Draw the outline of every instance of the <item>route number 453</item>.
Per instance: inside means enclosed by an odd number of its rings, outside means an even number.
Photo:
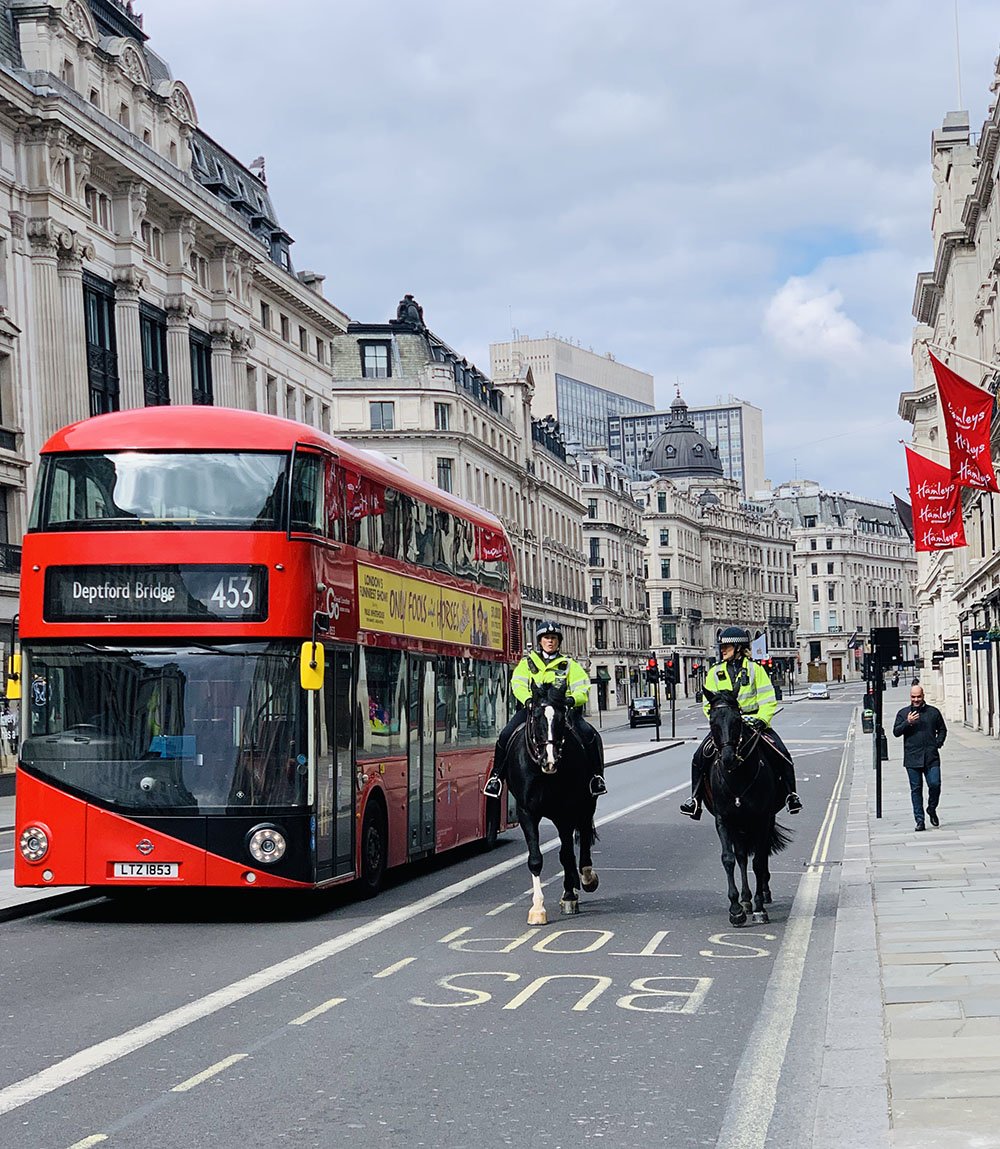
[[[220,610],[251,609],[254,605],[254,591],[252,578],[245,576],[231,576],[220,579],[209,601],[217,605]]]

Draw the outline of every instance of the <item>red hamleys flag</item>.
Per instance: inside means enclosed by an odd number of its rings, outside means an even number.
[[[951,473],[959,485],[994,492],[999,489],[991,455],[991,427],[994,399],[989,392],[965,380],[929,353],[937,382],[951,462]]]
[[[966,545],[962,515],[960,485],[947,468],[928,459],[907,447],[906,457],[912,506],[914,543],[916,551],[933,551],[958,548]]]

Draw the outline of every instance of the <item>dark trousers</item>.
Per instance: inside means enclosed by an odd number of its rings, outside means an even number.
[[[906,767],[910,782],[911,800],[915,823],[919,825],[924,825],[923,785],[925,780],[927,785],[927,814],[935,811],[939,802],[941,783],[940,764],[927,767]]]
[[[591,775],[604,775],[603,745],[597,730],[578,713],[575,709],[569,721],[572,730],[581,744],[589,761]],[[506,771],[506,753],[511,737],[527,720],[527,709],[519,707],[500,733],[497,740],[491,774],[504,778]]]
[[[771,727],[761,734],[761,741],[765,754],[777,776],[784,786],[788,794],[796,792],[796,783],[794,767],[790,753],[780,737]],[[700,743],[693,757],[691,770],[692,784],[692,795],[698,795],[706,768],[704,749],[709,740],[705,739]]]

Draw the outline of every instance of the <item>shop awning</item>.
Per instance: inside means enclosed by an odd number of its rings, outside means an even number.
[[[597,679],[601,681],[610,681],[611,676],[607,668],[603,666],[599,666],[596,671]]]

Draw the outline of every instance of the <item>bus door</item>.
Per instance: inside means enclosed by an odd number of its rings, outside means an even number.
[[[317,696],[313,715],[316,753],[315,838],[317,882],[352,873],[354,866],[355,795],[353,757],[353,724],[351,720],[351,700],[354,696],[354,653],[351,648],[327,646],[325,653],[325,670],[323,687]]]
[[[408,667],[408,857],[413,858],[433,851],[435,847],[435,709],[436,692],[434,659],[409,655]]]

